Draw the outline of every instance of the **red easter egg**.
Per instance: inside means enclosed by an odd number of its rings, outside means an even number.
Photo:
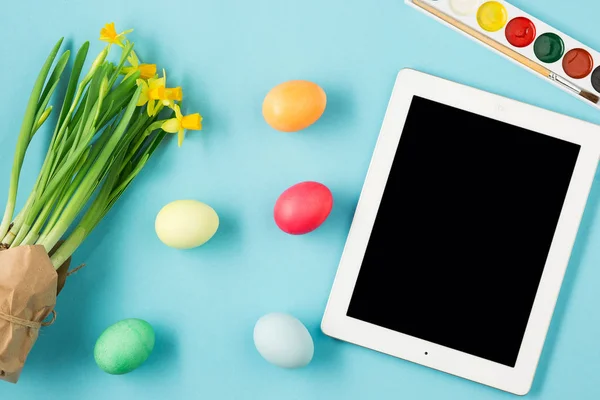
[[[316,229],[326,220],[330,213],[333,205],[333,197],[331,191],[323,184],[316,182],[301,182],[289,188],[280,195],[275,205],[274,214],[275,221],[279,228],[288,234],[299,235],[308,233]]]

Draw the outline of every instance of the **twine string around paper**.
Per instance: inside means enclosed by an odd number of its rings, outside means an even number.
[[[50,320],[40,322],[27,320],[4,313],[0,311],[0,318],[13,324],[29,328],[34,330],[38,330],[42,327],[46,327],[51,325],[55,322],[57,315],[56,311],[52,309]],[[81,264],[81,265],[72,270],[67,273],[67,277],[77,272],[85,266],[85,264]]]
[[[13,324],[29,328],[34,330],[38,330],[42,327],[50,326],[55,322],[56,318],[56,311],[53,309],[51,313],[52,317],[49,321],[38,322],[36,321],[31,321],[23,319],[4,313],[0,311],[0,318]]]

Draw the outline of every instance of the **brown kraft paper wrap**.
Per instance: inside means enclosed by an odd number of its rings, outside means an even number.
[[[0,380],[16,383],[28,355],[37,339],[42,322],[53,312],[56,303],[58,276],[43,246],[24,246],[0,251]]]

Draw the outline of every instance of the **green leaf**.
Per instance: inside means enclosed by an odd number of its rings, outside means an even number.
[[[87,55],[89,47],[89,42],[86,41],[80,48],[77,53],[75,59],[66,92],[57,126],[58,127],[63,124],[74,98],[75,93],[77,89],[78,83]]]
[[[41,95],[40,100],[38,104],[38,114],[40,110],[45,110],[48,103],[53,93],[56,88],[62,74],[70,57],[70,51],[66,50],[57,62],[54,69],[47,82],[44,90]]]
[[[55,81],[53,85],[50,89],[48,93],[49,95],[42,101],[34,118],[35,123],[31,133],[30,141],[39,127],[38,125],[37,127],[38,122],[46,111],[48,104],[52,94],[55,90],[59,82],[59,80]]]
[[[119,167],[125,154],[125,151],[119,151],[113,161],[113,168],[110,169],[99,193],[92,205],[82,220],[82,225],[89,224],[95,226],[96,223],[101,220],[104,214],[104,211],[110,199],[110,195],[115,186],[118,182],[119,174]]]
[[[83,106],[86,104],[88,95],[88,91],[86,90],[81,99],[80,105],[75,112],[70,121],[69,120],[67,126],[72,128],[69,130],[72,132],[74,131],[73,127],[77,126],[81,122],[85,107]]]
[[[131,182],[139,173],[143,168],[148,160],[150,156],[147,154],[145,154],[128,174],[125,178],[120,179],[119,187],[118,185],[115,190],[114,188],[115,197],[111,199],[113,204],[116,200],[124,191]]]
[[[104,117],[100,120],[99,125],[102,126],[115,117],[125,107],[126,107],[133,94],[137,88],[136,81],[137,77],[139,77],[139,71],[121,82],[120,84],[113,88],[105,98],[101,114]]]
[[[167,135],[167,133],[162,130],[158,130],[160,131],[150,139],[148,145],[144,146],[144,144],[134,145],[134,149],[131,150],[128,159],[130,160],[133,155],[134,157],[140,148],[144,149],[141,154],[132,161],[127,161],[125,165],[121,167],[122,171],[120,177],[120,182],[118,187],[111,195],[111,199],[104,214],[106,214],[143,168],[154,152]],[[144,138],[147,138],[149,134],[148,130],[157,123],[154,122],[144,129]]]
[[[87,146],[88,142],[87,138],[94,127],[95,119],[97,117],[101,104],[97,103],[103,101],[99,98],[100,88],[104,77],[105,77],[106,70],[103,66],[98,68],[92,77],[90,86],[88,87],[86,101],[84,105],[84,110],[80,121],[85,121],[85,123],[79,125],[79,129],[75,133],[74,141],[71,147],[69,154],[72,154],[79,147],[79,143],[83,136],[84,139],[82,145]]]
[[[117,79],[120,74],[121,69],[124,65],[128,57],[133,49],[134,45],[132,42],[128,42],[122,50],[121,58],[112,75],[109,82],[110,87],[112,87],[115,83]]]
[[[116,150],[122,137],[126,131],[133,116],[139,96],[141,92],[141,87],[136,92],[132,97],[114,132],[103,147],[93,165],[77,189],[71,200],[64,210],[60,219],[44,241],[38,244],[44,245],[47,250],[52,249],[68,229],[93,193],[89,191],[94,188],[101,176],[106,170],[106,166],[113,158]],[[70,160],[57,171],[57,176],[66,174],[66,171],[62,171],[68,164]],[[58,185],[58,183],[50,182],[49,186]]]
[[[40,116],[37,120],[37,121],[32,131],[32,138],[35,134],[44,123],[50,115],[54,107],[50,106],[49,106]]]
[[[20,174],[25,154],[31,139],[31,131],[36,121],[34,120],[37,109],[38,102],[45,82],[51,67],[62,43],[62,37],[55,45],[43,66],[40,72],[32,90],[20,131],[12,169],[7,203],[3,219],[0,225],[0,239],[5,236],[10,226],[14,213],[19,182]]]

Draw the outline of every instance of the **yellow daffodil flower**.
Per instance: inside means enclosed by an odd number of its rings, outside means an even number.
[[[172,107],[175,105],[175,101],[182,101],[183,92],[181,87],[171,88],[167,88],[163,86],[150,92],[150,98],[161,101],[164,106]]]
[[[185,130],[202,130],[202,118],[199,113],[192,114],[184,116],[182,114],[180,108],[177,104],[174,104],[172,108],[175,111],[176,117],[168,120],[163,123],[161,128],[166,132],[171,133],[178,133],[178,144],[179,148],[182,144],[185,136]]]
[[[157,111],[157,101],[161,101],[163,105],[171,107],[175,105],[175,101],[181,101],[183,96],[181,87],[171,88],[166,88],[166,72],[163,68],[163,78],[150,78],[147,82],[142,79],[137,79],[137,84],[142,87],[142,92],[138,101],[138,106],[144,106],[147,102],[148,106],[147,109],[149,116],[154,116]]]
[[[163,69],[162,85],[159,85],[149,92],[149,98],[152,100],[157,100],[162,102],[164,106],[172,107],[175,103],[175,101],[182,101],[183,93],[181,87],[169,88],[166,87],[166,71]]]
[[[111,22],[106,24],[100,31],[100,40],[107,42],[110,44],[115,44],[121,47],[123,47],[122,39],[124,38],[126,34],[133,32],[133,29],[127,30],[118,34],[117,33],[115,27],[115,23]]]
[[[135,72],[140,71],[140,79],[148,79],[156,77],[157,68],[156,64],[142,64],[133,49],[128,57],[128,60],[131,66],[125,67],[122,68],[122,72],[126,74],[124,78],[125,79],[134,74]]]
[[[155,100],[150,99],[150,93],[155,91],[160,85],[164,86],[162,78],[151,78],[146,81],[142,79],[137,79],[136,84],[142,88],[139,99],[138,98],[137,106],[142,106],[147,104],[147,112],[150,117],[154,116],[158,111]]]

